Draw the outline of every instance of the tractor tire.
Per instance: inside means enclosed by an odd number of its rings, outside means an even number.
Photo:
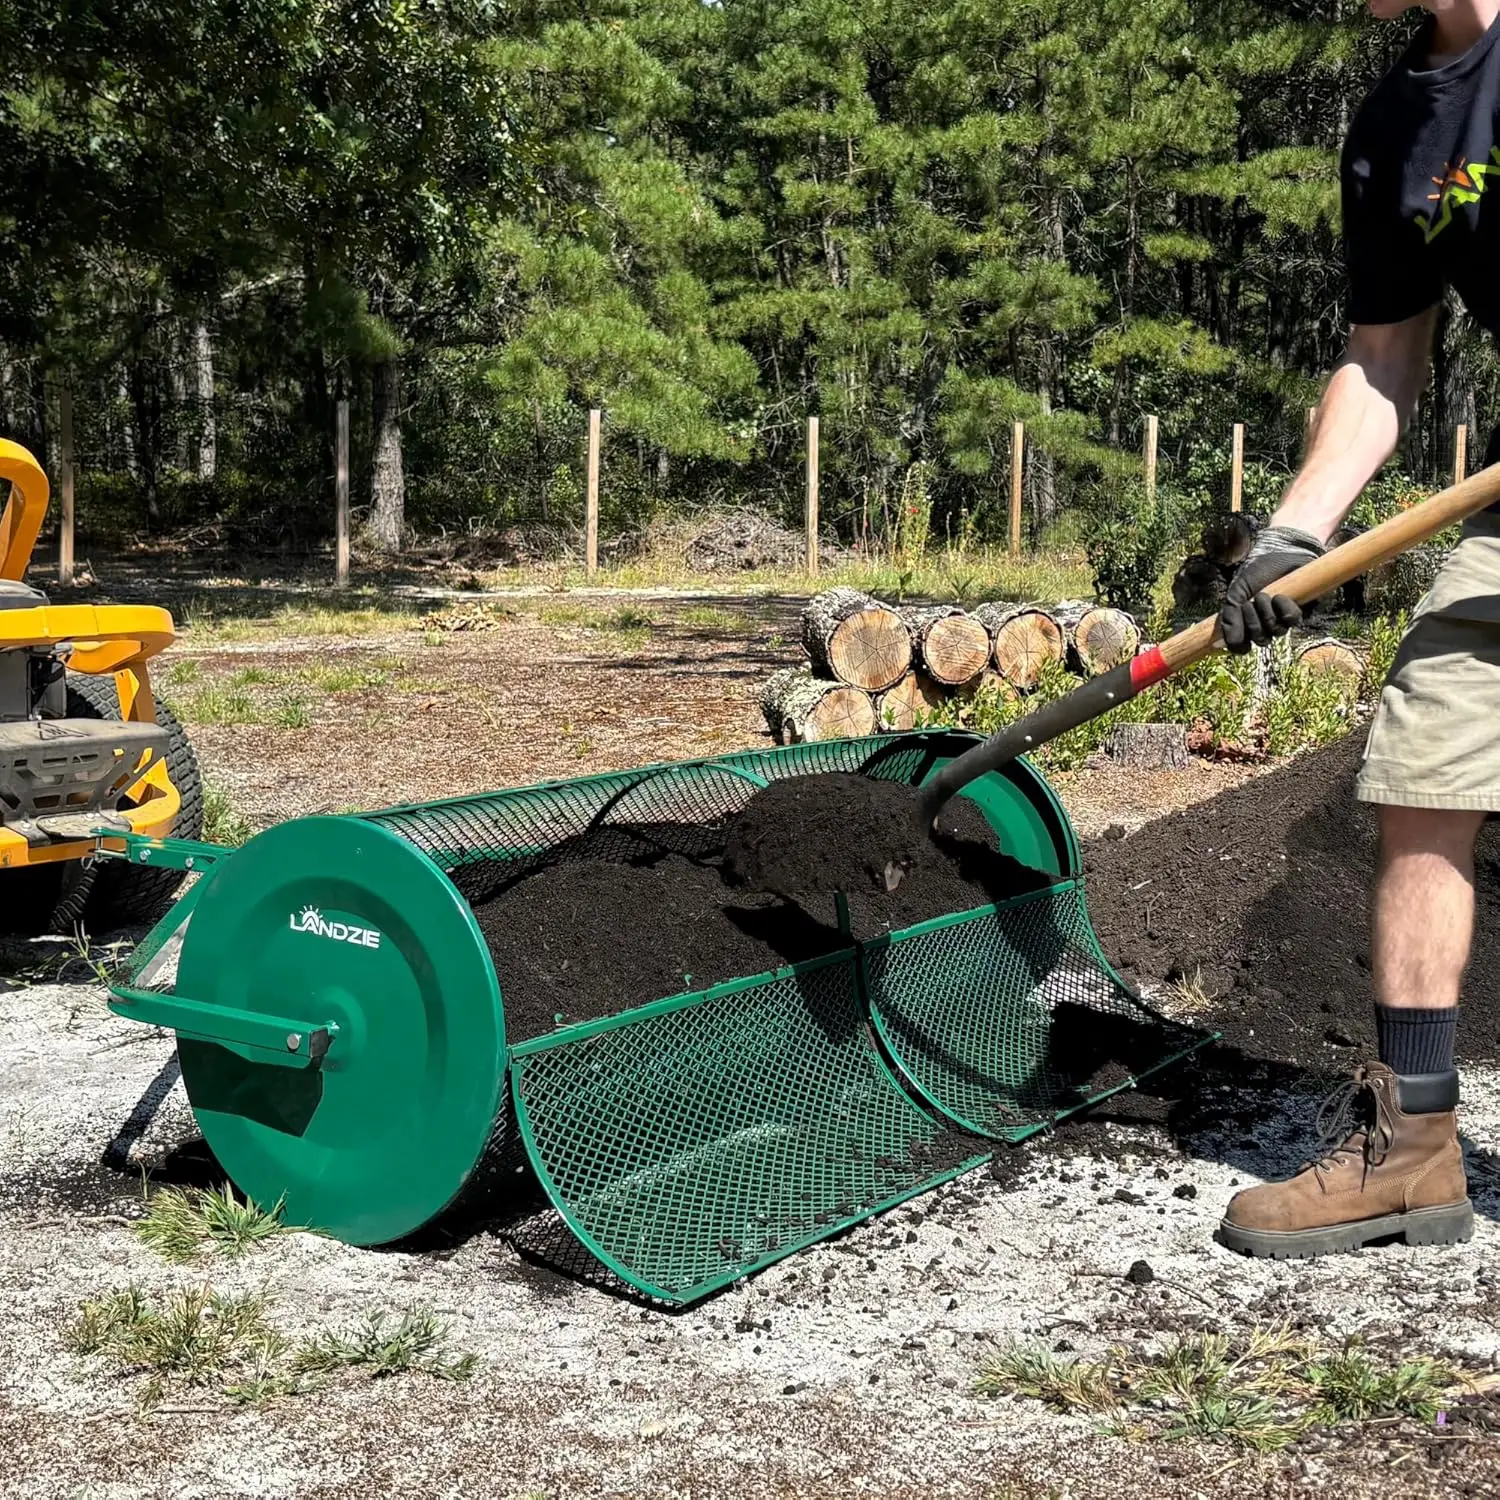
[[[110,859],[95,865],[88,873],[93,877],[83,899],[85,917],[92,919],[97,930],[157,920],[169,908],[185,877],[180,870],[141,867]],[[201,837],[204,814],[203,785],[199,766],[183,726],[159,696],[156,700],[156,722],[167,732],[166,769],[181,798],[181,808],[172,830],[172,836],[190,839]],[[81,717],[120,718],[119,703],[113,678],[69,674],[69,714]]]

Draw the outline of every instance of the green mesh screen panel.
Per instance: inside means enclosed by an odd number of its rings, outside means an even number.
[[[1173,1025],[1126,992],[1102,958],[1086,914],[1082,888],[1072,881],[995,907],[930,921],[864,948],[865,977],[872,1019],[892,1058],[920,1095],[965,1129],[991,1138],[1017,1140],[1177,1059],[1209,1038]]]
[[[803,965],[767,982],[725,987],[635,1012],[629,1019],[574,1029],[569,1037],[528,1042],[515,1050],[511,1081],[521,1129],[551,1199],[581,1240],[630,1285],[667,1302],[689,1301],[979,1163],[994,1147],[938,1125],[900,1089],[868,1040],[849,955]]]
[[[667,849],[693,857],[712,854],[722,847],[724,826],[765,780],[844,770],[912,784],[920,781],[935,760],[973,743],[973,736],[920,734],[831,741],[668,765],[379,811],[364,816],[393,830],[428,854],[474,904],[488,900],[500,887],[538,865],[573,859],[630,861]]]

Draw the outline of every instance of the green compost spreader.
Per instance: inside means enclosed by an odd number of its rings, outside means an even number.
[[[206,1143],[242,1194],[357,1246],[388,1243],[488,1201],[522,1147],[553,1206],[591,1254],[639,1293],[685,1304],[987,1161],[997,1142],[1016,1141],[1179,1057],[1206,1038],[1173,1027],[1125,988],[1101,952],[1086,913],[1078,842],[1060,804],[1036,768],[1020,760],[966,788],[1010,855],[1054,877],[1051,886],[1002,903],[956,912],[814,959],[507,1043],[503,988],[471,906],[516,877],[617,826],[719,830],[772,778],[847,771],[920,785],[977,738],[937,731],[796,745],[347,816],[313,816],[275,825],[235,850],[183,841],[128,839],[122,858],[193,871],[198,877],[140,946],[110,1003],[116,1015],[175,1030],[184,1084]],[[1089,1082],[1061,1030],[1135,1026],[1149,1044],[1129,1077]]]

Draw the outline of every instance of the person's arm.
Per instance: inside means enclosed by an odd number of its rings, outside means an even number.
[[[1427,383],[1438,308],[1434,306],[1404,321],[1385,325],[1359,325],[1352,328],[1346,356],[1337,368],[1317,410],[1308,451],[1269,525],[1286,526],[1311,534],[1324,545],[1343,522],[1361,492],[1394,451]]]
[[[1399,322],[1356,325],[1351,332],[1347,353],[1337,368],[1315,416],[1309,450],[1270,521],[1230,583],[1219,616],[1220,633],[1227,649],[1238,654],[1300,624],[1301,608],[1290,598],[1263,592],[1271,583],[1320,556],[1363,490],[1393,452],[1427,382],[1438,307],[1434,305]]]

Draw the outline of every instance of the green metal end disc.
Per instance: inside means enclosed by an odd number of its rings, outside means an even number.
[[[501,1106],[505,1051],[502,1005],[493,965],[469,907],[427,856],[384,828],[355,818],[315,817],[280,824],[257,836],[208,875],[180,954],[176,994],[197,1001],[336,1027],[321,1063],[292,1063],[253,1048],[179,1038],[183,1079],[206,1142],[239,1189],[266,1208],[284,1199],[284,1223],[320,1229],[354,1245],[390,1242],[426,1224],[454,1198],[483,1151]]]

